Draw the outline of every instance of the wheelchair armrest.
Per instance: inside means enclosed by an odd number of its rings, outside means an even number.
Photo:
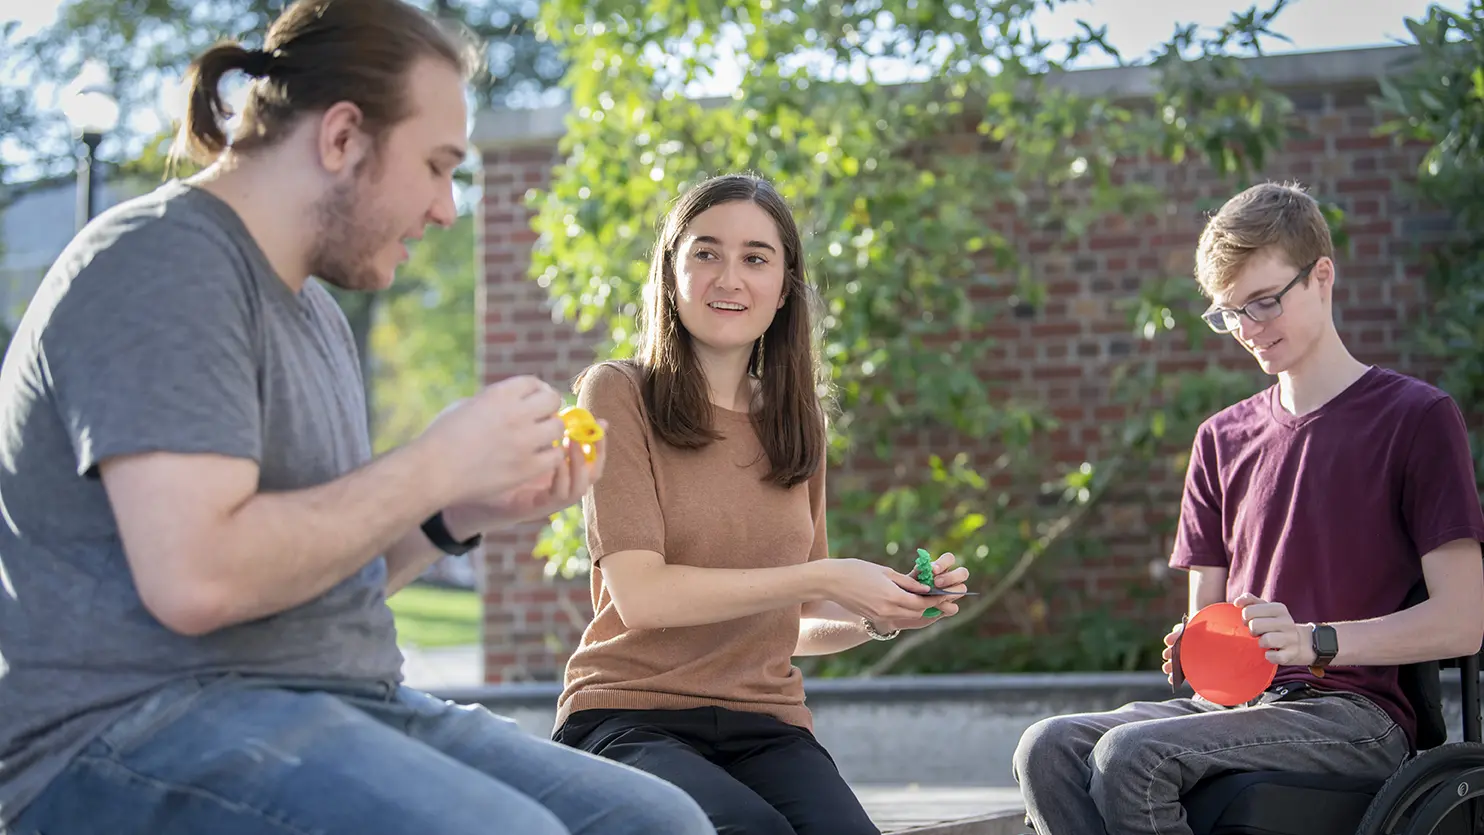
[[[1481,653],[1450,660],[1448,666],[1453,667],[1457,667],[1466,672],[1471,670],[1476,677],[1480,670],[1481,656],[1484,656],[1484,652]]]
[[[1460,671],[1460,691],[1463,714],[1463,735],[1465,742],[1483,742],[1481,731],[1481,705],[1479,684],[1480,656],[1483,652],[1457,660]]]
[[[1472,668],[1476,673],[1480,670],[1481,660],[1484,660],[1484,649],[1478,654],[1440,659],[1430,662],[1422,662],[1435,664],[1440,669],[1459,669]]]

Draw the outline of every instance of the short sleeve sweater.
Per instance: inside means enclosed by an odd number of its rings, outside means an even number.
[[[664,629],[630,629],[622,621],[603,577],[602,558],[617,551],[642,550],[660,553],[669,564],[726,569],[759,568],[800,564],[827,556],[824,465],[807,481],[786,489],[764,479],[770,463],[747,414],[714,407],[715,428],[725,437],[695,451],[669,445],[653,433],[641,394],[641,371],[629,362],[608,362],[590,368],[578,392],[578,403],[608,423],[606,472],[583,500],[587,544],[592,559],[591,588],[594,617],[568,663],[556,718],[558,728],[575,711],[590,709],[681,709],[710,706],[763,713],[812,730],[812,716],[805,704],[801,672],[791,662],[799,634],[801,605],[795,604],[720,623]]]

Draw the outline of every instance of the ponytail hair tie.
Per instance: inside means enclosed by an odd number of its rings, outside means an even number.
[[[272,71],[274,62],[278,55],[277,51],[270,52],[262,50],[250,50],[246,52],[241,67],[242,71],[253,78],[262,78],[268,76]]]

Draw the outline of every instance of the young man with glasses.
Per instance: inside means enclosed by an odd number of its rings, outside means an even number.
[[[1461,412],[1449,395],[1419,380],[1362,362],[1350,354],[1333,323],[1337,271],[1329,229],[1316,201],[1295,185],[1257,185],[1232,198],[1210,221],[1198,243],[1196,277],[1212,304],[1204,317],[1214,331],[1232,334],[1277,383],[1205,420],[1194,440],[1171,565],[1189,572],[1189,613],[1224,600],[1235,604],[1279,670],[1269,691],[1249,704],[1228,709],[1197,697],[1133,703],[1109,712],[1048,718],[1023,735],[1012,765],[1038,835],[1189,833],[1179,798],[1201,780],[1227,770],[1271,770],[1387,777],[1414,747],[1416,719],[1398,684],[1398,665],[1475,653],[1484,637],[1484,567],[1479,546],[1484,530],[1473,462]],[[1404,611],[1404,599],[1418,580],[1425,580],[1430,599]],[[1171,650],[1182,628],[1178,625],[1167,635],[1164,670],[1175,684]]]

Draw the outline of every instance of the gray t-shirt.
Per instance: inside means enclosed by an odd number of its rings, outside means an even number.
[[[386,566],[380,557],[317,599],[283,613],[199,637],[183,637],[166,629],[141,604],[96,465],[108,457],[153,450],[218,453],[257,461],[263,491],[293,490],[331,481],[370,460],[363,392],[353,337],[335,299],[313,279],[297,295],[280,280],[235,213],[210,193],[174,182],[108,212],[72,243],[45,277],[16,334],[0,374],[0,828],[11,822],[96,734],[142,696],[174,678],[219,673],[400,682],[402,660],[384,593]]]

